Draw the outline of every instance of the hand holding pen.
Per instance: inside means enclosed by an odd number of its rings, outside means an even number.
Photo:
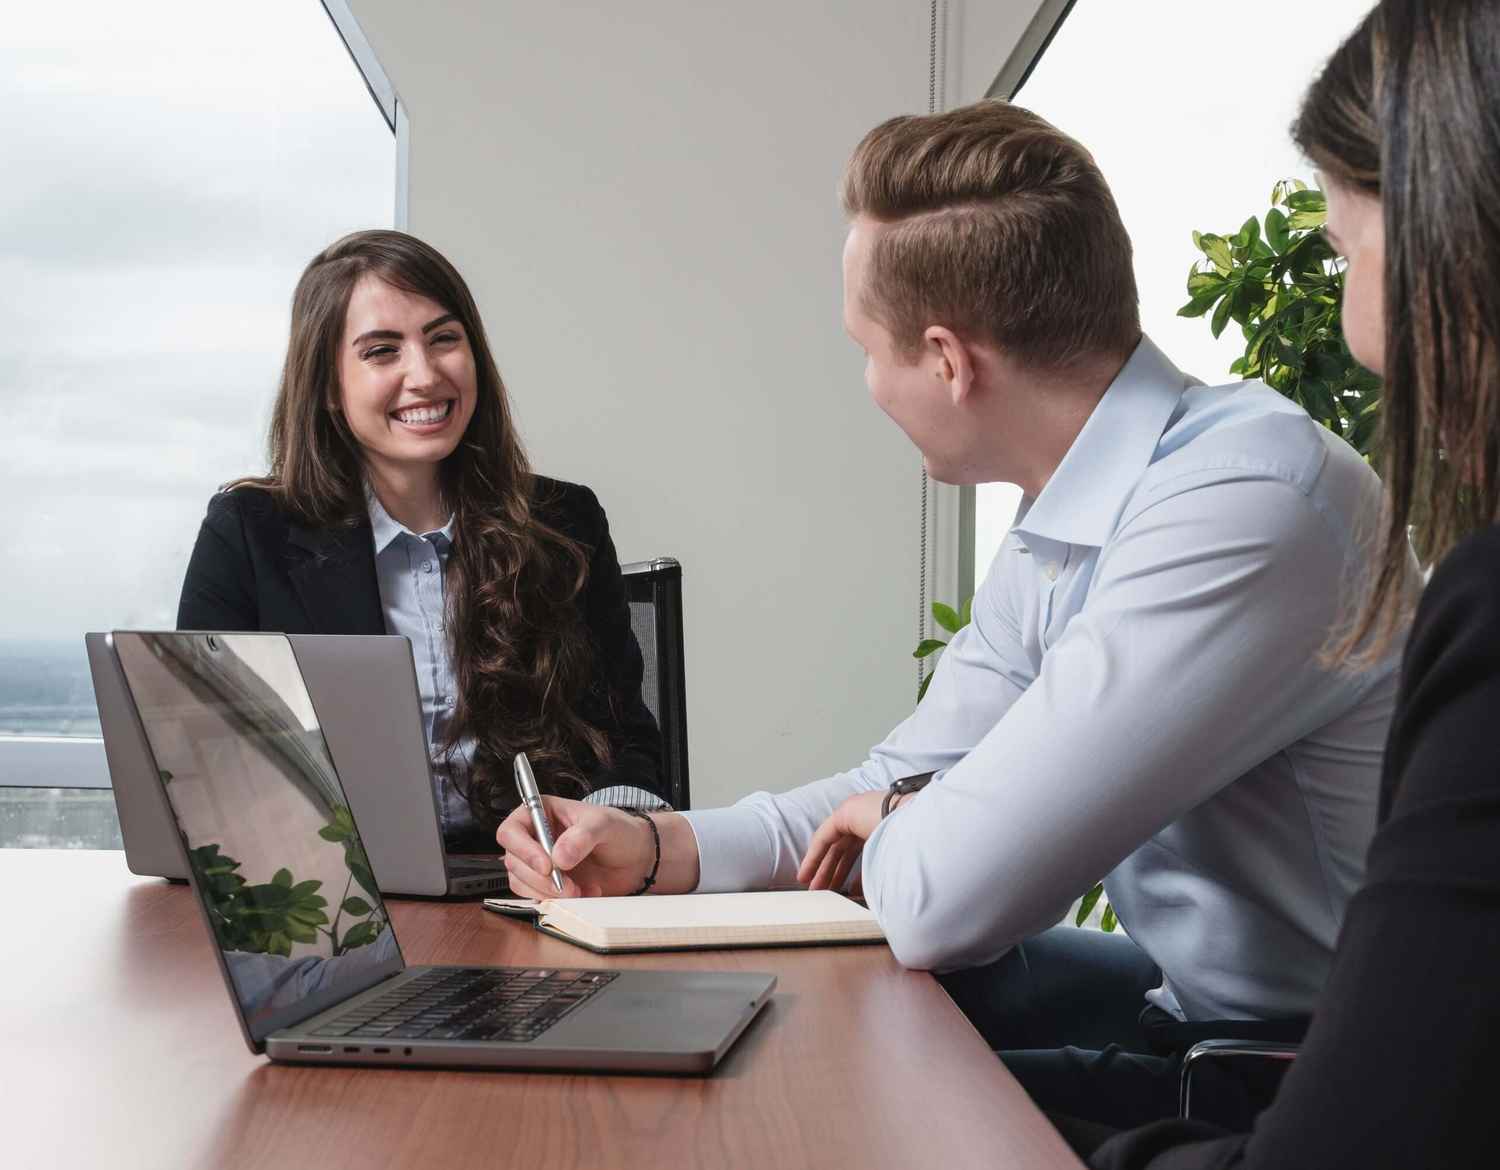
[[[525,756],[516,756],[515,772],[522,802],[497,829],[496,840],[505,853],[505,863],[513,894],[543,900],[560,894],[565,897],[626,896],[638,892],[644,877],[656,866],[657,848],[651,828],[642,818],[617,808],[553,796],[541,797]],[[686,892],[698,882],[696,846],[686,821],[671,817],[659,822],[662,842],[660,892]],[[684,866],[678,858],[687,858],[691,866]]]
[[[554,846],[554,836],[542,801],[540,792],[526,754],[522,751],[514,757],[514,770],[516,783],[521,800],[528,812],[536,838],[548,857],[551,881],[559,895],[564,891],[563,881],[555,866],[551,862]]]

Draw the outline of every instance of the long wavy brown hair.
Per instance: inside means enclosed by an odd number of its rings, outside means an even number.
[[[588,555],[582,546],[546,522],[538,512],[537,484],[514,427],[508,398],[471,292],[452,264],[431,246],[401,231],[373,230],[346,235],[312,259],[298,282],[293,298],[290,339],[270,427],[268,476],[238,482],[268,490],[285,510],[312,527],[357,526],[368,518],[362,451],[342,412],[337,358],[352,290],[366,274],[437,303],[460,320],[473,352],[477,386],[475,411],[459,444],[439,467],[441,492],[455,522],[445,575],[446,623],[458,701],[441,749],[450,753],[466,737],[476,744],[472,767],[460,786],[480,823],[493,826],[517,803],[510,770],[514,754],[525,750],[544,789],[575,796],[589,791],[588,774],[612,762],[605,733],[576,714],[575,703],[594,678],[594,653],[575,603],[587,581]]]
[[[1468,532],[1500,520],[1500,283],[1500,6],[1489,0],[1383,0],[1333,55],[1310,89],[1292,131],[1294,139],[1326,178],[1381,199],[1385,238],[1384,307],[1384,379],[1379,446],[1388,496],[1375,570],[1347,630],[1331,649],[1333,657],[1365,661],[1387,648],[1409,619],[1415,596],[1408,564],[1408,531],[1423,564],[1432,564]]]

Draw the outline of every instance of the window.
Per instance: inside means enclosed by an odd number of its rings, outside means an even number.
[[[1244,345],[1235,325],[1215,341],[1205,319],[1178,318],[1189,268],[1200,256],[1191,243],[1192,229],[1231,234],[1251,215],[1264,217],[1275,181],[1294,176],[1312,182],[1311,169],[1292,145],[1288,131],[1304,91],[1326,59],[1369,9],[1369,0],[1329,0],[1325,3],[1210,4],[1165,0],[1147,6],[1077,0],[1015,99],[1078,139],[1093,153],[1113,191],[1134,243],[1143,328],[1183,370],[1211,383],[1231,380],[1226,371]],[[1013,485],[991,484],[976,489],[975,564],[977,575],[985,573],[1014,517],[1021,493]]]
[[[183,570],[207,501],[220,482],[264,469],[264,444],[295,279],[315,251],[349,230],[393,224],[398,179],[394,100],[384,79],[361,72],[374,64],[342,0],[264,0],[253,7],[170,0],[134,5],[83,0],[15,9],[0,30],[0,93],[13,115],[5,130],[7,180],[0,192],[0,312],[0,384],[9,407],[0,496],[11,503],[0,546],[8,572],[0,599],[0,844],[113,843],[109,795],[55,791],[108,784],[83,643],[87,629],[172,627]]]

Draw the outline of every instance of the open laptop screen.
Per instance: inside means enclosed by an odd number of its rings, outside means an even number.
[[[400,970],[404,963],[290,643],[282,634],[149,633],[116,631],[111,637],[188,858],[193,883],[208,920],[249,1040],[257,1050],[268,1033],[302,1020]]]

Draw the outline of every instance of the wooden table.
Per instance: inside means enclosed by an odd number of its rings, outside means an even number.
[[[129,875],[120,852],[0,850],[1,957],[0,1159],[7,1167],[181,1167],[433,1167],[604,1168],[792,1170],[796,1168],[1075,1167],[1076,1160],[930,975],[901,970],[884,947],[807,948],[605,957],[588,954],[467,903],[391,902],[394,925],[408,962],[742,969],[774,971],[781,981],[773,1001],[710,1077],[701,1079],[273,1066],[244,1048],[193,897],[185,887]]]

